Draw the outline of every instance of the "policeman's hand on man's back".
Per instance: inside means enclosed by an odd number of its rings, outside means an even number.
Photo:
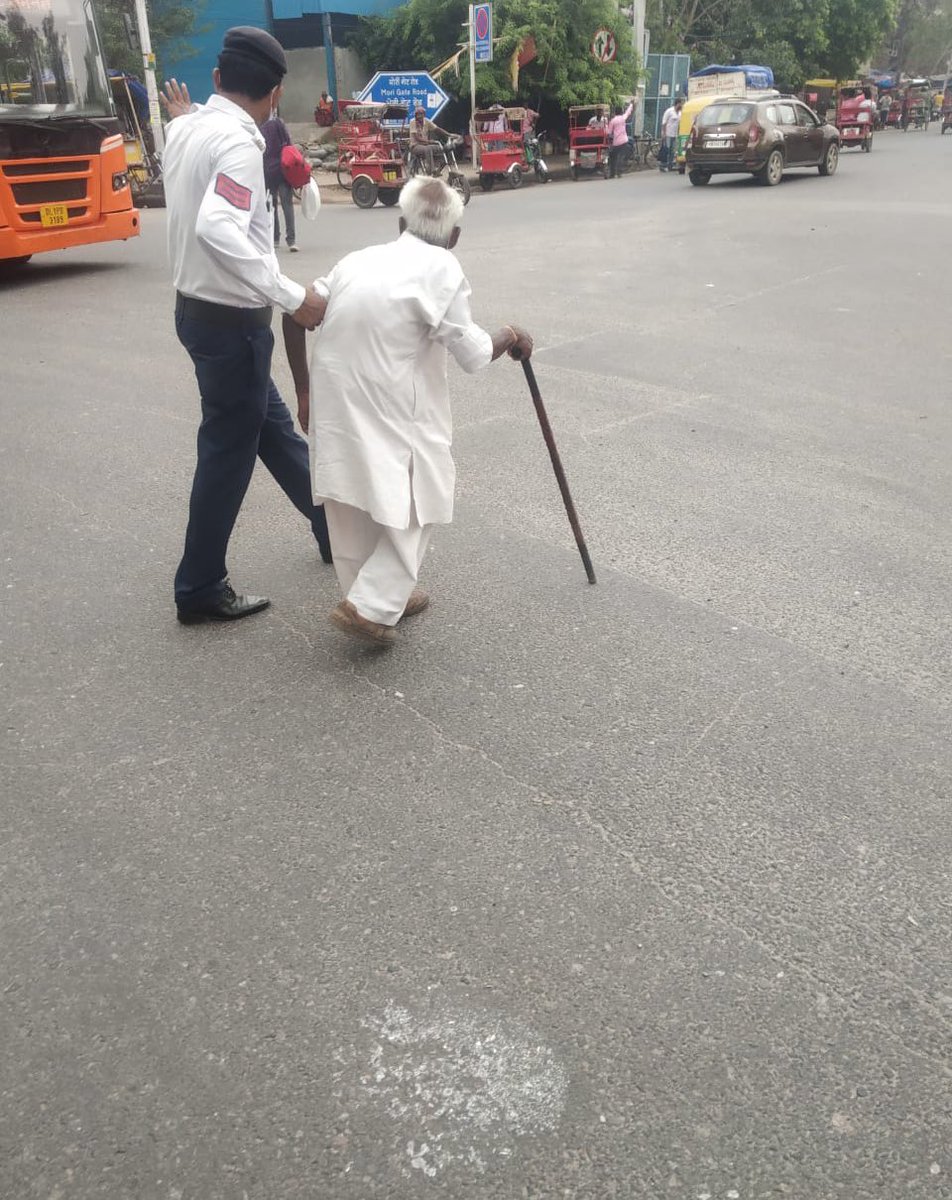
[[[314,287],[308,286],[306,290],[305,300],[299,308],[292,315],[293,320],[307,330],[312,330],[318,326],[323,319],[327,305],[327,301],[315,291]]]

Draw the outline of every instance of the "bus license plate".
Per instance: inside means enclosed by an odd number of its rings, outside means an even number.
[[[50,205],[45,205],[40,208],[40,217],[41,225],[46,227],[62,226],[68,224],[68,212],[66,204],[54,204]]]

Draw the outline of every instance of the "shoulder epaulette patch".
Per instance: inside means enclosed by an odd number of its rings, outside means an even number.
[[[251,205],[252,193],[250,189],[238,183],[225,174],[221,173],[216,178],[215,193],[220,196],[237,209],[244,211],[250,211]]]

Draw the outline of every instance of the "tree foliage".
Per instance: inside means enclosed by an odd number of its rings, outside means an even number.
[[[181,3],[177,0],[147,0],[151,40],[160,72],[163,62],[185,58],[194,54],[189,35],[196,31],[196,14],[202,8],[201,3]],[[107,67],[142,77],[142,56],[137,46],[130,44],[123,16],[127,14],[135,25],[134,0],[96,0],[95,9]]]
[[[648,22],[653,50],[691,53],[693,68],[713,62],[756,62],[771,66],[779,87],[796,91],[811,76],[852,77],[871,55],[895,20],[897,0],[673,0],[648,0]]]
[[[897,31],[896,43],[902,69],[913,75],[926,75],[938,74],[945,71],[952,55],[952,9],[942,0],[905,0],[901,8]]]
[[[477,67],[476,80],[478,104],[525,102],[537,106],[546,100],[563,108],[576,104],[611,102],[634,92],[638,75],[630,25],[620,11],[617,0],[496,0],[494,7],[494,63]],[[351,42],[369,68],[376,70],[434,69],[465,44],[468,0],[411,0],[389,15],[363,19]],[[619,58],[612,64],[599,64],[590,52],[595,32],[604,26],[615,34]],[[440,81],[451,95],[462,98],[469,90],[467,55],[462,54],[459,76],[450,70]],[[520,69],[516,88],[512,88],[511,57],[530,37],[535,43],[536,57]]]

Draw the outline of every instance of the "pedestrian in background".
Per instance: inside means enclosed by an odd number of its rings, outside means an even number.
[[[620,105],[615,105],[614,114],[608,124],[609,164],[609,178],[620,177],[619,160],[628,145],[629,139],[627,128],[627,122],[631,118],[634,108],[634,101],[632,98],[626,110]]]
[[[681,112],[683,105],[682,97],[677,97],[674,102],[663,114],[661,123],[662,143],[658,169],[662,172],[675,170]]]
[[[316,292],[283,276],[274,253],[263,167],[264,140],[259,129],[277,106],[288,65],[282,47],[271,35],[250,26],[228,30],[213,78],[216,92],[205,106],[189,106],[187,93],[178,104],[174,87],[167,88],[166,106],[176,117],[170,124],[163,162],[170,258],[176,295],[176,333],[194,363],[201,399],[201,420],[184,553],[175,578],[175,599],[180,622],[239,619],[269,606],[268,598],[236,594],[228,579],[225,553],[258,456],[294,505],[309,521],[324,561],[332,561],[324,511],[312,501],[307,443],[296,433],[289,412],[270,377],[273,306],[278,306],[303,328],[314,328],[324,312],[324,301]]]
[[[270,196],[274,226],[274,248],[279,249],[281,233],[279,215],[279,205],[284,215],[286,244],[290,252],[297,252],[293,192],[283,173],[281,159],[283,147],[291,145],[291,138],[286,125],[278,113],[274,112],[260,129],[265,140],[264,159],[265,184]]]

